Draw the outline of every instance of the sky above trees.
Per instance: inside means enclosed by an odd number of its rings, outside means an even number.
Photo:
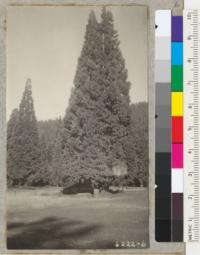
[[[89,13],[93,8],[99,20],[101,7],[10,7],[8,11],[8,39],[7,57],[8,61],[7,80],[7,117],[9,118],[11,111],[19,105],[27,77],[32,79],[32,88],[35,105],[36,116],[40,120],[55,118],[64,115],[68,102],[70,96],[77,64],[77,60],[80,55],[85,33],[85,29],[87,22]],[[114,17],[114,23],[115,27],[118,31],[120,42],[120,48],[126,61],[126,66],[128,70],[128,79],[132,84],[130,91],[130,102],[147,101],[147,45],[146,41],[147,33],[147,9],[144,7],[128,7],[110,7]]]

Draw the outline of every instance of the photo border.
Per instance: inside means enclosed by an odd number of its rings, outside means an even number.
[[[185,254],[185,243],[160,243],[155,241],[155,118],[155,94],[154,71],[155,32],[155,11],[159,9],[171,9],[174,14],[178,14],[182,13],[183,7],[183,0],[1,0],[0,5],[0,254],[39,254],[92,254],[141,254],[172,255]],[[6,181],[6,11],[8,6],[76,6],[115,5],[120,6],[135,5],[146,6],[148,9],[148,74],[148,95],[149,141],[149,248],[143,249],[129,249],[79,250],[6,250],[6,192],[7,188]]]

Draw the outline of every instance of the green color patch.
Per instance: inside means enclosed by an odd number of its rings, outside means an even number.
[[[177,65],[172,65],[171,74],[171,90],[172,92],[183,91],[183,66],[179,65],[175,66]]]

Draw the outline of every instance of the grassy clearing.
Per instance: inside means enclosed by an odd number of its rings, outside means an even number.
[[[8,226],[7,230],[8,240],[8,249],[94,249],[115,248],[115,241],[129,241],[144,241],[148,242],[148,190],[143,188],[138,188],[132,191],[120,193],[115,195],[104,193],[93,198],[90,194],[70,196],[61,194],[59,189],[55,188],[48,188],[44,189],[22,190],[8,190],[7,203],[8,212],[7,217]]]

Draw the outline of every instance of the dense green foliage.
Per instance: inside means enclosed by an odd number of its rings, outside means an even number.
[[[17,170],[17,155],[18,157],[17,148],[17,131],[18,125],[19,113],[18,109],[14,109],[8,122],[7,127],[7,175],[8,183],[9,185],[13,185],[16,181],[14,181]]]
[[[130,134],[129,89],[130,85],[127,81],[127,72],[123,58],[119,49],[119,42],[117,32],[114,30],[112,14],[104,8],[102,12],[102,22],[98,24],[93,12],[91,12],[87,26],[84,45],[79,60],[72,93],[71,100],[64,119],[64,137],[63,144],[64,150],[65,166],[68,171],[66,174],[66,179],[74,179],[75,183],[79,179],[81,175],[85,177],[92,177],[96,180],[101,180],[113,175],[113,168],[117,165],[122,165],[128,168],[128,149],[127,147]]]
[[[18,110],[14,110],[8,123],[8,147],[7,145],[8,153],[8,171],[9,183],[14,185],[18,185],[31,184],[34,182],[34,177],[37,173],[39,166],[39,159],[40,155],[39,140],[36,117],[35,117],[33,101],[30,81],[28,78],[26,85],[20,105]]]
[[[129,180],[136,186],[146,186],[148,182],[148,165],[149,161],[148,154],[148,104],[146,103],[136,103],[138,104],[133,104],[130,106],[131,112],[131,145],[130,154],[133,155],[130,159],[130,163]]]
[[[58,186],[76,184],[82,176],[87,179],[91,178],[96,183],[112,183],[122,182],[126,185],[138,186],[147,184],[148,162],[148,108],[146,103],[134,104],[130,105],[129,92],[130,87],[123,57],[119,47],[119,41],[117,32],[114,28],[112,13],[103,8],[100,23],[97,22],[94,12],[91,11],[86,29],[84,44],[78,62],[74,83],[69,102],[64,118],[60,119],[37,122],[35,117],[30,83],[27,83],[19,109],[14,110],[8,123],[8,181],[10,185],[33,185],[38,186],[49,185]]]
[[[38,127],[41,141],[43,141],[44,155],[47,155],[46,156],[43,161],[44,165],[44,168],[47,169],[47,175],[44,175],[49,185],[58,186],[59,184],[59,186],[63,185],[64,173],[67,171],[64,168],[63,154],[62,147],[62,139],[63,125],[63,121],[60,117],[59,119],[53,120],[42,121],[38,122]]]

